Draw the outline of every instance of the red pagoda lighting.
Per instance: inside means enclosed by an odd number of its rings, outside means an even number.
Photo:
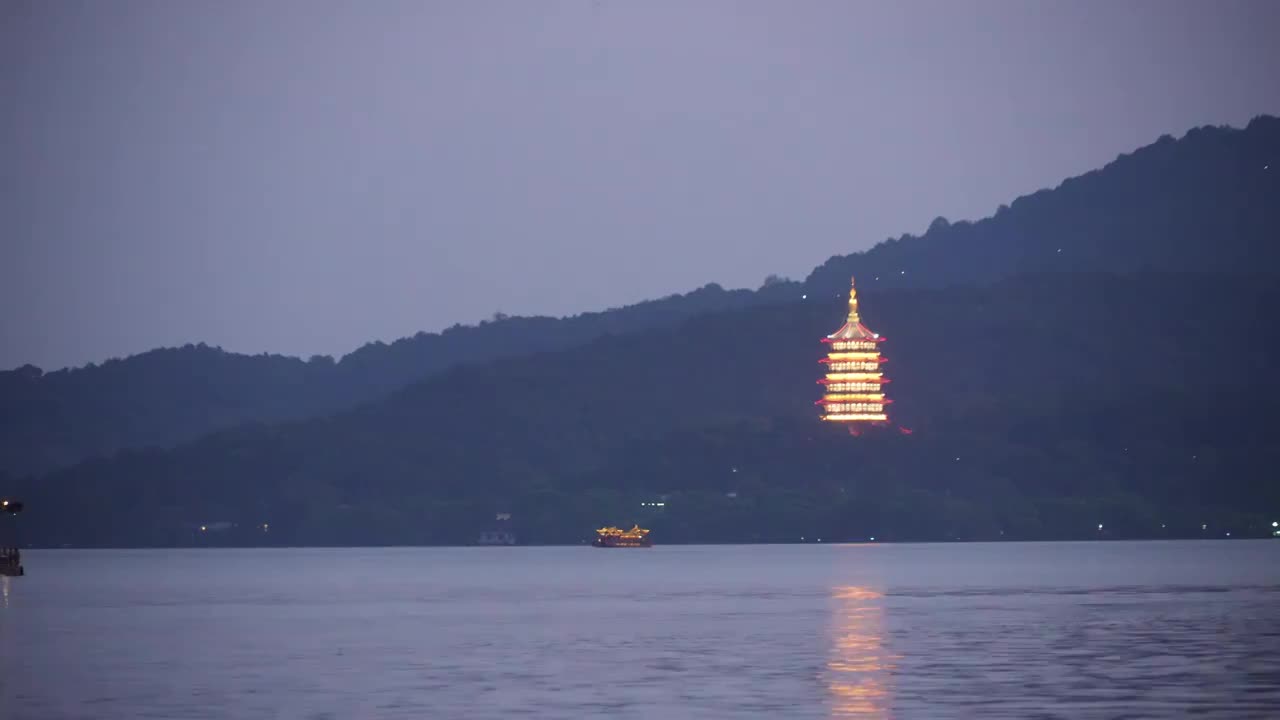
[[[825,386],[825,394],[817,404],[823,407],[822,421],[849,423],[851,428],[861,425],[885,423],[889,420],[884,408],[890,401],[883,392],[883,385],[889,382],[881,372],[880,367],[885,361],[878,349],[881,337],[864,326],[860,321],[855,287],[851,285],[847,320],[839,330],[822,340],[829,345],[828,355],[819,362],[826,365],[826,376],[817,382]]]

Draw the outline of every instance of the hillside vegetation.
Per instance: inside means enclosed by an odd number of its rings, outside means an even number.
[[[212,541],[306,544],[467,543],[495,511],[512,512],[526,542],[573,542],[602,521],[651,523],[670,542],[787,539],[1089,537],[1100,523],[1117,536],[1199,532],[1199,525],[1258,535],[1280,496],[1268,478],[1280,451],[1268,428],[1280,394],[1272,369],[1280,359],[1280,338],[1270,318],[1280,309],[1280,294],[1269,278],[1149,274],[1134,276],[1057,275],[1030,277],[983,288],[866,293],[864,319],[885,334],[894,420],[912,434],[893,429],[856,438],[815,421],[821,336],[840,323],[838,301],[776,305],[698,317],[677,328],[602,339],[580,348],[455,369],[348,413],[288,425],[242,427],[169,451],[132,452],[51,475],[30,490],[32,538],[48,544],[177,544],[211,541],[197,525],[224,521],[238,524]],[[639,505],[666,496],[660,513]]]
[[[1280,450],[1271,428],[1280,405],[1280,288],[1276,239],[1280,237],[1280,120],[1260,117],[1243,130],[1205,128],[1140,149],[1094,172],[1016,201],[975,224],[937,220],[922,237],[907,236],[821,265],[802,283],[773,280],[757,291],[726,291],[713,285],[683,296],[567,319],[511,318],[363,348],[340,360],[235,355],[202,346],[161,350],[88,368],[46,374],[29,367],[0,375],[0,491],[28,497],[28,542],[49,545],[325,544],[466,543],[504,511],[524,542],[579,542],[600,522],[651,524],[661,541],[1062,538],[1268,535],[1280,514],[1280,488],[1271,480]],[[816,420],[822,336],[840,326],[849,274],[857,272],[865,322],[885,336],[893,426],[856,438]]]
[[[1260,116],[1245,129],[1200,127],[1177,141],[1167,136],[1098,170],[1016,200],[988,218],[973,223],[936,220],[925,234],[888,240],[867,251],[831,258],[800,283],[770,282],[757,291],[726,291],[713,284],[685,295],[569,318],[501,318],[473,327],[456,326],[442,333],[423,333],[388,344],[373,342],[340,359],[239,355],[203,346],[164,349],[77,369],[46,373],[29,366],[0,374],[0,472],[15,476],[39,473],[124,449],[172,446],[247,422],[268,423],[322,416],[368,402],[423,378],[458,366],[580,346],[601,337],[671,327],[702,314],[791,301],[801,296],[833,297],[844,294],[850,274],[857,274],[864,289],[929,288],[985,284],[1021,274],[1040,272],[1167,272],[1276,273],[1280,261],[1280,119]]]

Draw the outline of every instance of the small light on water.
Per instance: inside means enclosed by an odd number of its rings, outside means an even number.
[[[871,539],[869,540],[873,542],[875,541],[875,537],[873,536],[868,539]]]
[[[202,532],[206,532],[207,530],[207,526],[202,525],[201,527],[200,525],[200,531]]]
[[[1270,524],[1273,528],[1280,527],[1280,521],[1274,521]]]

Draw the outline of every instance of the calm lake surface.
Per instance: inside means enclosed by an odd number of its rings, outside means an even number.
[[[1148,542],[1150,543],[733,546],[659,547],[647,550],[564,548],[344,549],[129,551],[30,551],[25,578],[0,578],[0,718],[235,718],[780,717],[953,718],[1280,717],[1280,541]]]

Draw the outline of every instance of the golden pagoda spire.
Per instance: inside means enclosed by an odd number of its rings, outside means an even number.
[[[858,304],[856,292],[856,284],[855,279],[851,277],[851,287],[848,302],[849,306],[847,322],[854,323],[859,323]]]

